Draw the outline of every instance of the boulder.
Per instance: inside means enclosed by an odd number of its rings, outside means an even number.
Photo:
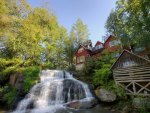
[[[64,106],[70,107],[68,108],[79,109],[80,107],[80,102],[78,101],[73,101],[68,103]]]
[[[83,101],[81,104],[80,110],[81,109],[85,109],[95,107],[98,103],[97,99],[93,98],[92,100],[88,101]]]
[[[104,89],[99,89],[95,91],[96,94],[100,101],[105,102],[114,102],[115,101],[117,96],[116,95],[114,92]]]
[[[70,108],[77,109],[86,109],[94,107],[97,103],[97,100],[94,98],[90,100],[88,100],[84,99],[86,100],[82,99],[84,100],[79,100],[70,102],[65,105],[66,106]]]

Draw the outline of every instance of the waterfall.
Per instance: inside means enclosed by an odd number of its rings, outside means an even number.
[[[37,84],[33,86],[29,93],[26,96],[18,105],[16,109],[13,113],[51,113],[55,113],[56,110],[64,108],[63,109],[66,107],[64,105],[67,103],[79,100],[89,100],[93,97],[88,87],[88,85],[78,80],[77,80],[68,72],[60,70],[44,70],[41,72],[40,79],[40,83]]]

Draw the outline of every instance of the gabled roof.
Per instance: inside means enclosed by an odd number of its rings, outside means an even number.
[[[111,35],[105,40],[104,45],[108,40],[110,38],[114,36]]]
[[[111,70],[112,70],[116,68],[124,68],[123,63],[130,61],[128,62],[133,62],[135,63],[131,66],[133,66],[142,65],[150,63],[150,61],[146,59],[131,52],[127,50],[124,50],[120,55],[114,64],[112,65]],[[128,67],[132,67],[130,66],[128,66]]]
[[[100,53],[105,49],[103,48],[99,48],[101,49],[93,50],[91,53],[91,55],[98,54],[96,53]]]
[[[76,55],[76,53],[80,47],[83,47],[85,50],[92,51],[84,46],[85,45],[80,44],[76,50],[75,53]]]
[[[95,45],[95,47],[98,43],[103,44],[102,42],[98,41],[97,41]]]
[[[111,35],[105,40],[104,44],[104,46],[106,42],[111,38],[113,38],[118,39],[118,38],[112,35]]]

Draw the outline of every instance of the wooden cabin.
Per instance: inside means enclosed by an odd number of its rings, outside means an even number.
[[[113,72],[113,76],[116,83],[117,84],[121,86],[126,89],[126,94],[131,95],[135,95],[150,96],[150,61],[126,50],[124,50],[120,56],[118,58],[116,62],[112,65],[111,69]]]

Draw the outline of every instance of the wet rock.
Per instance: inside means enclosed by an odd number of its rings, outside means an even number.
[[[96,104],[97,106],[97,100],[93,98],[92,100],[88,101],[81,101],[80,104],[80,109],[86,109],[94,107]]]
[[[71,102],[65,105],[65,106],[75,109],[79,109],[80,107],[80,102],[78,101],[74,101],[72,102]]]
[[[85,99],[78,101],[74,101],[67,104],[65,105],[68,107],[75,109],[86,109],[94,107],[96,104],[97,106],[97,100],[93,98],[94,99],[88,100],[83,100]]]
[[[65,79],[63,83],[63,97],[65,98],[65,102],[68,102],[69,101],[82,99],[86,97],[84,89],[85,88],[81,85],[83,84],[80,84],[77,82],[73,80],[69,79]],[[68,94],[70,94],[69,98],[68,95]]]
[[[99,89],[95,91],[95,92],[97,96],[100,100],[100,101],[105,102],[114,102],[115,101],[117,96],[116,95],[116,94],[111,91],[109,91],[105,89]]]
[[[29,105],[28,103],[27,109],[33,109],[34,107],[34,101],[31,101]]]
[[[92,95],[95,99],[97,102],[98,103],[99,98],[97,96],[94,90],[94,87],[90,84],[88,84],[89,89]]]

